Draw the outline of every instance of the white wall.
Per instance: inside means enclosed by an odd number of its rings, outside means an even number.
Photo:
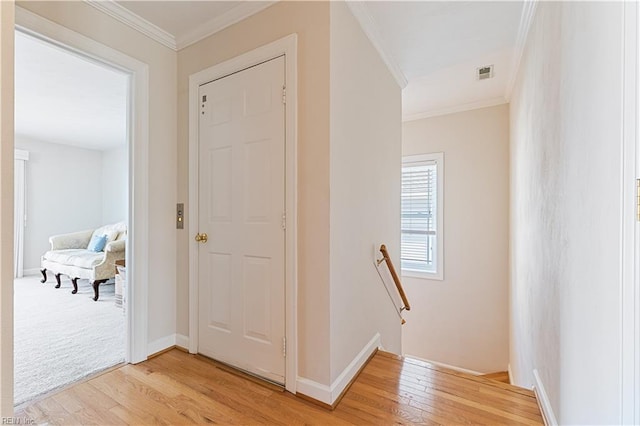
[[[561,424],[619,424],[621,392],[620,373],[620,308],[621,188],[623,3],[575,2],[539,2],[511,102],[511,293],[510,300],[511,332],[510,363],[516,384],[528,387],[534,384],[533,370],[537,369],[556,417]]]
[[[20,6],[107,46],[117,50],[148,65],[149,75],[149,150],[148,155],[149,177],[148,222],[149,236],[148,245],[149,249],[148,282],[150,283],[148,297],[148,341],[150,347],[158,347],[157,343],[173,339],[176,329],[176,235],[174,215],[175,211],[177,179],[177,162],[176,158],[177,142],[176,132],[177,102],[176,80],[177,66],[177,56],[176,52],[156,42],[135,30],[101,12],[84,2],[66,1],[62,2],[28,1],[21,2]]]
[[[402,156],[440,152],[444,152],[444,280],[431,280],[402,276],[413,309],[405,314],[407,321],[403,328],[403,353],[425,359],[483,373],[505,371],[508,364],[508,248],[509,186],[509,113],[508,104],[403,123]]]
[[[321,385],[330,385],[378,331],[382,334],[384,347],[398,353],[400,349],[400,325],[372,264],[373,244],[384,240],[395,254],[399,253],[399,202],[401,115],[401,91],[343,3],[331,5],[327,2],[280,2],[259,13],[178,52],[179,140],[179,198],[187,203],[185,209],[194,208],[188,201],[188,76],[292,33],[298,35],[298,242],[298,376]],[[191,237],[184,232],[179,235],[178,278],[178,334],[188,334],[188,245]],[[360,161],[362,176],[354,176],[352,168],[355,161]]]
[[[399,354],[401,349],[400,320],[373,264],[373,249],[376,244],[385,243],[397,265],[399,261],[401,131],[401,90],[375,49],[371,44],[344,2],[332,2],[330,16],[330,239],[331,381],[336,379],[376,333],[380,333],[382,344],[386,350]]]
[[[129,166],[128,161],[127,146],[113,149],[102,152],[102,222],[106,224],[126,221],[128,209],[128,195],[129,189],[128,182]]]
[[[53,235],[89,229],[100,226],[102,221],[102,152],[63,145],[31,140],[16,135],[15,148],[29,151],[29,159],[26,163],[26,225],[24,235],[24,270],[40,269],[40,258],[45,251],[50,250],[49,237]]]
[[[298,35],[298,113],[298,141],[297,154],[298,176],[298,230],[297,253],[298,305],[298,375],[324,385],[330,384],[329,357],[329,96],[329,4],[325,2],[280,2],[252,16],[178,52],[178,84],[179,112],[178,117],[179,143],[177,154],[179,167],[178,184],[180,201],[184,201],[187,218],[189,208],[193,208],[188,199],[189,160],[188,156],[188,77],[192,74],[293,33]],[[178,310],[177,334],[187,335],[189,314],[188,299],[188,247],[192,237],[186,230],[179,232],[177,261],[178,269],[178,289],[177,300]]]
[[[58,234],[94,228],[106,224],[126,220],[128,196],[128,174],[127,151],[124,147],[107,151],[100,151],[34,140],[17,135],[15,144],[16,148],[28,151],[31,155],[26,163],[26,217],[24,256],[24,269],[28,271],[40,268],[40,256],[50,248],[49,237]]]

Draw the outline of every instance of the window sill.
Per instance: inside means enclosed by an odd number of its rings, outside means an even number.
[[[418,271],[406,270],[401,270],[401,276],[404,277],[416,278],[421,279],[430,280],[443,281],[443,273],[431,273]]]

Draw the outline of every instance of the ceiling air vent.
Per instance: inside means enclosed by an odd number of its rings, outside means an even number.
[[[493,65],[487,65],[489,66],[485,66],[477,68],[477,80],[483,80],[488,79],[493,77]]]

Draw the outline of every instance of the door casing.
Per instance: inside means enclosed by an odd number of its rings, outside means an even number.
[[[189,353],[198,353],[198,244],[193,238],[198,232],[198,196],[199,192],[198,177],[198,115],[199,107],[198,90],[201,85],[280,56],[285,55],[285,76],[286,94],[285,117],[285,201],[286,209],[285,266],[285,334],[286,338],[285,385],[286,391],[296,393],[297,364],[297,195],[297,34],[292,34],[283,38],[191,75],[189,79],[189,192],[190,208],[188,208],[189,234]]]
[[[121,70],[129,75],[128,109],[127,113],[129,173],[129,194],[127,263],[129,282],[127,289],[128,302],[131,307],[126,313],[127,338],[126,343],[125,362],[138,363],[147,359],[148,309],[148,281],[149,259],[148,235],[149,211],[148,207],[149,189],[148,147],[149,141],[149,65],[20,7],[16,6],[15,11],[16,29],[32,35],[68,51],[106,66]]]

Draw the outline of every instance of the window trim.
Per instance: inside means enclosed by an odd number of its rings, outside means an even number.
[[[410,270],[401,268],[401,275],[407,277],[434,280],[444,280],[444,188],[444,175],[445,171],[444,156],[444,152],[437,152],[428,154],[408,155],[402,157],[402,167],[420,164],[421,163],[435,163],[437,167],[436,182],[437,187],[436,200],[437,205],[436,220],[436,273]]]

